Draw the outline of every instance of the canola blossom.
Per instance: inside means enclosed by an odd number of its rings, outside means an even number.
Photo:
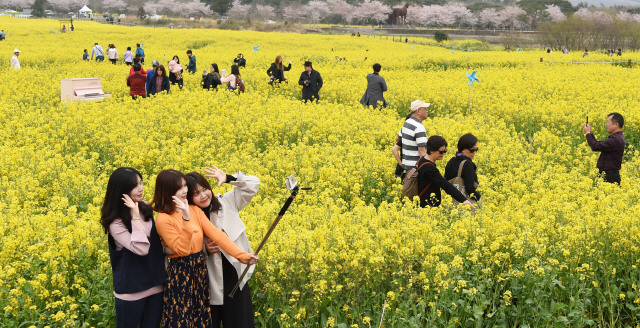
[[[241,213],[250,241],[255,248],[287,197],[283,179],[294,172],[301,184],[314,189],[299,195],[263,249],[251,283],[258,327],[367,327],[382,324],[386,327],[472,327],[495,326],[611,327],[634,326],[640,321],[639,277],[640,211],[639,105],[637,86],[640,68],[618,64],[565,64],[548,60],[604,62],[618,59],[594,53],[584,60],[579,52],[566,55],[529,51],[508,53],[500,51],[450,53],[450,49],[361,37],[111,26],[76,21],[74,33],[50,33],[59,23],[53,20],[22,20],[0,16],[0,25],[10,32],[0,46],[0,136],[0,327],[111,327],[116,324],[107,240],[98,221],[108,177],[117,166],[132,166],[142,172],[146,200],[151,200],[157,173],[168,168],[189,172],[213,164],[231,174],[239,170],[261,178],[260,191]],[[480,139],[476,161],[483,203],[475,215],[453,207],[450,197],[444,196],[441,208],[420,208],[400,198],[401,187],[394,175],[395,163],[390,150],[414,99],[432,103],[425,125],[428,135],[442,135],[449,143],[449,152],[438,166],[442,173],[461,135],[471,132]],[[198,73],[185,75],[184,90],[133,101],[125,84],[129,66],[82,61],[82,50],[95,44],[115,44],[119,51],[144,42],[147,69],[153,59],[167,61],[176,53],[186,65],[188,48],[197,56]],[[598,155],[587,146],[581,127],[587,114],[597,139],[606,139],[605,116],[614,110],[624,115],[627,144],[620,187],[601,182],[595,168]],[[248,91],[244,94],[200,89],[201,72],[214,62],[228,71],[237,53],[246,54],[247,68],[240,70]],[[62,104],[59,99],[61,78],[101,77],[104,91],[113,95],[110,101]],[[385,94],[389,107],[377,111],[358,104],[373,63],[380,63],[390,91]],[[310,60],[325,80],[320,103],[303,105],[297,81],[305,60]],[[265,71],[278,54],[294,63],[286,84],[273,88]],[[12,49],[20,49],[21,70],[8,70]],[[478,70],[470,116],[468,73]],[[622,58],[640,61],[640,54],[628,53]],[[227,184],[213,192],[230,190]]]

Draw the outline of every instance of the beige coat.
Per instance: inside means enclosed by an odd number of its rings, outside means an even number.
[[[229,183],[235,186],[233,189],[223,195],[219,194],[216,196],[221,204],[221,209],[216,212],[210,212],[210,221],[218,228],[226,233],[233,242],[243,251],[252,253],[252,249],[245,232],[245,226],[240,217],[238,212],[246,206],[257,192],[259,187],[260,182],[258,178],[253,176],[249,176],[239,171],[235,176],[237,180]],[[224,300],[223,287],[222,261],[221,256],[225,256],[229,262],[233,265],[236,270],[238,277],[240,277],[246,266],[221,250],[220,253],[206,255],[211,296],[210,305],[222,305]],[[255,267],[252,265],[239,287],[241,291],[252,275]],[[205,244],[209,240],[205,238]]]

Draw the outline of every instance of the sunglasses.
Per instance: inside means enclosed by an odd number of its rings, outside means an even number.
[[[440,151],[441,150],[437,151],[441,154],[446,154],[447,153],[447,149]]]
[[[474,148],[472,149],[468,149],[470,153],[474,153],[478,151],[480,149],[478,148]]]

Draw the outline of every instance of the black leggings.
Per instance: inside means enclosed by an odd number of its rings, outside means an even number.
[[[169,73],[169,79],[172,85],[178,84],[179,88],[182,89],[183,87],[183,79],[177,80],[177,75],[176,77],[175,73]]]

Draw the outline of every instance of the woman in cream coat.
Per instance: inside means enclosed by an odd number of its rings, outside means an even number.
[[[199,173],[193,172],[186,175],[188,188],[187,198],[190,204],[200,207],[215,226],[227,234],[232,241],[242,250],[251,253],[251,246],[245,232],[245,227],[238,213],[250,202],[258,190],[260,182],[257,177],[246,175],[240,171],[235,175],[228,175],[217,167],[212,166],[205,169],[205,176],[218,179],[218,188],[225,182],[234,185],[233,189],[223,195],[219,194],[213,197],[212,189],[207,180]],[[255,327],[250,288],[245,284],[252,275],[254,266],[250,268],[233,298],[227,296],[234,287],[246,266],[224,252],[210,240],[205,240],[207,255],[207,263],[211,296],[210,302],[213,327],[219,328],[221,324],[225,328]]]

